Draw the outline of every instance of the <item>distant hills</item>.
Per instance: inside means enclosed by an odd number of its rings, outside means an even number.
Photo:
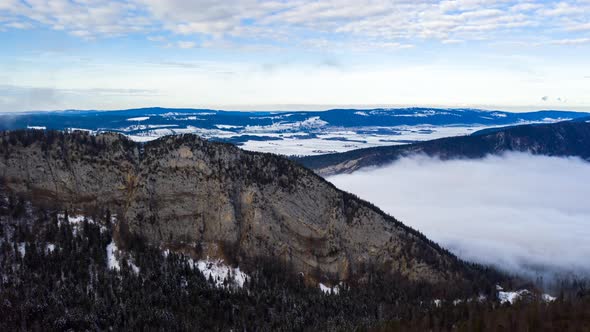
[[[29,128],[41,128],[58,130],[79,129],[95,132],[111,131],[123,134],[136,141],[146,141],[169,135],[192,133],[211,140],[241,145],[244,149],[290,155],[313,155],[346,151],[361,148],[409,143],[450,136],[465,135],[482,128],[530,123],[547,123],[590,116],[590,114],[566,111],[541,111],[522,113],[468,109],[409,108],[389,109],[336,109],[324,111],[299,111],[282,112],[254,111],[244,112],[201,109],[148,108],[115,111],[79,110],[0,114],[0,130],[11,130]]]
[[[430,156],[436,156],[442,159],[465,158],[481,158],[491,154],[500,154],[504,152],[514,151],[553,156],[576,156],[586,160],[590,160],[590,118],[581,118],[575,121],[567,121],[551,124],[537,124],[513,126],[502,128],[485,129],[466,136],[450,137],[412,144],[361,149],[341,153],[297,158],[298,162],[319,174],[325,176],[343,173],[350,173],[364,167],[385,165],[403,157],[416,154],[424,154]]]
[[[384,127],[407,125],[455,125],[459,124],[504,125],[522,122],[539,122],[571,119],[590,116],[589,113],[547,110],[521,113],[472,109],[403,108],[391,109],[335,109],[323,111],[224,111],[208,109],[188,109],[155,107],[112,111],[88,110],[75,110],[0,114],[0,118],[9,116],[11,121],[1,121],[0,130],[19,129],[34,126],[60,130],[71,128],[81,128],[89,130],[109,130],[130,133],[137,133],[147,129],[168,128],[171,124],[178,128],[185,128],[189,126],[208,129],[223,129],[231,131],[248,126],[278,126],[275,130],[286,131],[297,129],[307,129],[325,125],[343,127],[377,126]],[[134,125],[140,125],[140,128],[128,128]]]

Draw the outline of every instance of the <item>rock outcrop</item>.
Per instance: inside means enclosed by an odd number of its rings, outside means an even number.
[[[40,204],[50,204],[73,210],[109,208],[119,219],[118,232],[136,236],[155,246],[180,251],[202,257],[206,256],[238,261],[248,257],[278,257],[313,279],[346,280],[352,274],[357,275],[366,265],[375,264],[414,280],[433,282],[463,278],[472,270],[442,248],[372,205],[338,189],[310,171],[285,158],[274,155],[243,151],[232,145],[208,142],[193,135],[171,136],[143,144],[132,142],[117,134],[102,134],[94,136],[79,132],[69,134],[39,131],[20,131],[0,133],[0,183],[3,189],[27,197]]]

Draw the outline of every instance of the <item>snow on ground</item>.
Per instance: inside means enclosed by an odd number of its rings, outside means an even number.
[[[215,138],[235,138],[243,135],[276,137],[281,140],[249,140],[240,146],[246,150],[275,153],[286,155],[315,155],[347,151],[362,148],[391,145],[396,145],[451,136],[468,135],[475,131],[490,127],[476,126],[448,126],[444,127],[427,125],[415,126],[343,128],[325,127],[323,121],[318,118],[311,118],[304,121],[293,123],[278,123],[268,126],[249,126],[243,127],[228,125],[216,125],[217,129],[199,128],[191,125],[184,128],[149,128],[149,126],[137,125],[122,129],[126,130],[132,127],[134,131],[141,127],[146,127],[145,131],[127,136],[131,139],[138,142],[147,142],[168,135],[185,134],[189,133],[198,135],[206,139]]]
[[[91,218],[87,217],[83,215],[68,215],[68,219],[67,222],[71,225],[73,226],[73,230],[74,234],[77,234],[78,229],[85,219],[86,219],[89,224],[95,224],[95,221]],[[58,219],[58,226],[60,226],[65,222],[66,222],[64,214],[59,214],[57,215]],[[107,230],[107,228],[103,225],[99,225],[100,227],[100,231],[103,232]],[[111,222],[115,222],[115,217],[113,216],[111,220]]]
[[[107,268],[115,270],[120,270],[121,264],[121,256],[126,255],[127,261],[127,264],[135,274],[138,274],[140,271],[139,267],[135,264],[133,258],[129,255],[124,253],[123,251],[119,250],[114,241],[112,241],[106,246],[107,258]]]
[[[316,155],[339,152],[371,147],[404,144],[453,136],[468,135],[480,129],[491,128],[495,126],[471,125],[454,125],[450,126],[420,125],[413,126],[407,125],[391,127],[373,126],[365,126],[349,128],[330,126],[327,122],[316,116],[308,118],[302,121],[290,122],[282,120],[269,125],[248,126],[241,126],[226,124],[215,124],[215,128],[202,128],[190,125],[185,126],[177,125],[149,125],[135,124],[118,130],[122,132],[136,131],[127,136],[134,141],[143,142],[154,140],[163,136],[182,134],[195,134],[207,139],[222,139],[235,138],[245,135],[271,137],[276,138],[269,140],[249,140],[240,146],[246,150],[265,152],[287,155]],[[411,116],[431,116],[430,112],[424,111],[417,115]],[[278,119],[284,116],[280,115],[271,117]],[[504,114],[498,113],[498,117]]]
[[[218,124],[214,126],[220,129],[236,129],[243,128],[243,126],[232,125]]]
[[[107,245],[106,249],[107,253],[107,265],[109,269],[120,270],[120,264],[118,258],[115,256],[118,255],[119,250],[113,240],[111,243]]]
[[[185,128],[161,128],[151,129],[137,134],[127,135],[131,140],[138,142],[145,142],[154,140],[164,136],[170,135],[189,134],[195,134],[203,138],[228,138],[241,135],[234,132],[225,130],[215,129],[211,129],[201,128],[192,126],[188,126]]]
[[[139,122],[141,121],[145,121],[151,118],[148,116],[144,117],[140,117],[128,118],[127,121],[135,121]]]
[[[197,268],[204,276],[208,281],[210,276],[214,282],[216,287],[225,287],[224,282],[227,278],[230,284],[227,287],[236,286],[234,287],[242,288],[244,284],[249,277],[246,273],[242,272],[239,267],[233,268],[227,265],[221,260],[213,260],[208,258],[204,260],[195,261],[189,257],[188,262],[191,268]],[[166,249],[161,252],[166,258],[170,254],[170,250]]]
[[[93,130],[81,128],[70,127],[70,128],[65,129],[65,132],[71,133],[76,131],[80,131],[85,132],[91,135],[96,135],[97,133],[98,132]]]
[[[27,126],[27,129],[40,130],[46,130],[46,127],[44,126]]]
[[[502,304],[507,303],[513,304],[517,301],[523,297],[530,296],[533,294],[525,288],[521,290],[513,291],[506,291],[500,290],[498,293],[498,298]],[[549,294],[542,294],[541,299],[546,302],[551,302],[557,299]]]
[[[495,117],[502,118],[508,117],[507,116],[507,115],[503,113],[494,112],[494,113],[489,114],[493,116]]]
[[[21,257],[24,258],[26,254],[26,243],[24,242],[20,242],[22,243],[18,243],[18,251]],[[55,245],[51,243],[47,243],[46,246],[45,251],[46,253],[50,253],[54,251],[55,249]]]
[[[249,140],[240,147],[252,151],[276,153],[286,155],[317,155],[329,153],[342,152],[362,148],[397,145],[452,136],[468,135],[478,130],[491,127],[477,126],[445,126],[447,127],[425,125],[421,126],[377,127],[343,128],[324,128],[316,134],[315,138],[301,138],[296,135],[283,135],[281,140],[257,141]],[[268,132],[265,136],[274,136]],[[302,132],[297,135],[308,135]]]
[[[545,118],[541,121],[548,123],[552,123],[564,121],[569,121],[573,119],[571,118]]]
[[[125,132],[136,131],[152,129],[171,128],[179,127],[179,125],[177,124],[150,124],[146,125],[142,124],[135,124],[137,125],[132,125],[125,127],[116,129],[116,130]]]
[[[319,286],[320,290],[326,294],[332,294],[336,295],[339,294],[339,286],[337,285],[333,287],[329,287],[321,283],[319,283]]]
[[[523,296],[530,295],[529,291],[525,289],[517,291],[499,291],[498,294],[498,298],[500,301],[500,303],[508,303],[513,304],[519,299]]]
[[[23,257],[24,257],[26,253],[26,244],[23,242],[22,242],[18,244],[18,250],[22,258]]]
[[[217,288],[218,287],[224,287],[224,280],[228,280],[230,284],[242,288],[245,282],[248,278],[247,274],[241,271],[239,267],[233,268],[223,263],[223,260],[211,260],[207,259],[197,261],[196,264],[191,260],[190,261],[193,268],[195,267],[200,270],[208,281],[211,276]]]
[[[504,291],[501,286],[497,285],[496,287],[498,298],[501,304],[509,303],[513,304],[523,297],[532,296],[532,292],[525,289],[513,291]],[[551,302],[557,299],[549,294],[541,294],[541,300],[545,302]],[[488,298],[484,295],[479,295],[477,298],[467,299],[467,302],[472,302],[470,301],[476,300],[479,302],[483,302]],[[433,302],[436,307],[440,307],[442,304],[442,300],[438,299],[434,299]],[[465,301],[461,299],[457,299],[453,301],[453,305],[457,305]]]
[[[311,117],[303,121],[289,122],[283,121],[277,122],[271,125],[263,126],[246,126],[245,129],[246,132],[275,132],[294,131],[299,130],[303,128],[308,129],[315,129],[327,126],[328,122],[321,120],[319,116]]]

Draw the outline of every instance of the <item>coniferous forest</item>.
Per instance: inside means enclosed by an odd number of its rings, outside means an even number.
[[[162,250],[144,245],[142,239],[126,239],[128,256],[121,257],[119,269],[109,268],[107,247],[113,240],[113,220],[108,210],[98,212],[76,224],[61,221],[68,220],[68,212],[35,207],[26,200],[4,193],[0,205],[0,302],[0,331],[125,330],[214,331],[349,331],[587,331],[590,327],[590,295],[584,282],[563,283],[558,299],[547,303],[534,294],[513,304],[499,304],[492,281],[501,275],[489,269],[489,279],[477,281],[484,284],[435,286],[410,282],[401,277],[385,273],[376,269],[368,271],[368,281],[343,285],[338,294],[326,293],[305,283],[302,277],[280,262],[267,257],[253,260],[245,264],[249,277],[243,287],[235,287],[230,280],[223,280],[221,285],[192,267],[187,257],[172,253],[164,255]],[[514,279],[503,279],[508,284]]]

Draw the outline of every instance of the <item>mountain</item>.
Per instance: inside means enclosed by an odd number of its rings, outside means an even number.
[[[469,134],[475,130],[490,127],[539,122],[545,123],[590,116],[586,113],[563,111],[542,111],[523,113],[469,109],[408,108],[363,110],[357,109],[336,109],[324,111],[275,112],[261,111],[224,111],[205,109],[144,108],[112,111],[81,110],[0,114],[0,130],[39,128],[59,130],[81,129],[96,132],[110,131],[123,134],[137,141],[149,141],[168,135],[192,133],[211,140],[232,143],[251,151],[270,152],[288,155],[313,155],[347,151],[360,148],[415,142],[450,136]]]
[[[186,254],[194,258],[220,259],[240,265],[259,257],[274,257],[289,264],[312,284],[320,280],[332,284],[353,279],[362,279],[365,267],[374,265],[413,281],[438,282],[466,280],[479,273],[422,235],[372,205],[338,189],[309,170],[281,156],[244,151],[230,144],[209,142],[192,135],[171,136],[145,143],[136,143],[119,134],[107,133],[94,136],[84,132],[67,133],[35,130],[0,133],[0,182],[3,191],[22,197],[39,206],[64,209],[74,213],[89,215],[107,209],[118,219],[113,235],[119,248],[127,248],[137,241],[165,250]]]
[[[567,121],[551,124],[535,124],[485,129],[466,136],[451,137],[412,144],[361,149],[340,153],[296,158],[296,161],[323,176],[353,172],[363,167],[378,166],[390,163],[402,157],[417,154],[424,154],[430,156],[437,156],[442,159],[465,158],[482,158],[489,154],[500,154],[504,152],[514,151],[553,156],[576,156],[590,161],[590,122],[585,121]]]

